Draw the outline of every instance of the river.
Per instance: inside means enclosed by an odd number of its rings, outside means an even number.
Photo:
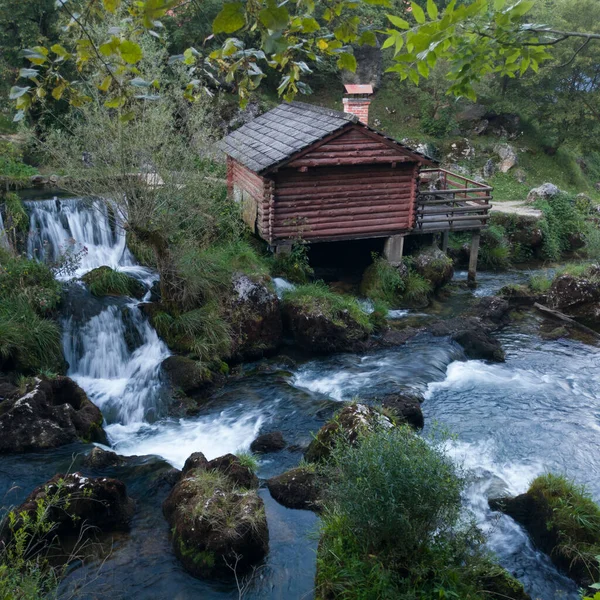
[[[532,314],[514,322],[499,334],[508,358],[503,365],[467,360],[460,347],[447,340],[421,335],[403,346],[363,355],[345,354],[299,361],[292,369],[288,360],[271,359],[267,370],[245,365],[246,377],[236,378],[216,393],[195,418],[175,419],[164,416],[165,387],[159,365],[170,353],[132,299],[94,299],[81,284],[72,282],[63,313],[64,347],[70,373],[103,412],[112,448],[119,454],[140,456],[128,466],[94,472],[81,466],[81,458],[90,448],[80,444],[48,452],[0,457],[0,492],[6,505],[15,503],[57,472],[78,468],[91,475],[116,476],[125,482],[138,507],[129,534],[116,536],[110,557],[72,569],[62,586],[63,593],[83,598],[201,598],[209,600],[238,598],[238,590],[229,584],[208,583],[189,576],[171,553],[167,526],[159,507],[170,489],[162,477],[171,466],[180,467],[191,452],[202,451],[208,458],[247,449],[259,431],[281,430],[291,449],[261,458],[258,475],[265,479],[298,464],[302,454],[298,450],[344,401],[359,397],[365,401],[397,389],[416,389],[424,394],[425,433],[442,425],[456,435],[456,441],[448,442],[450,454],[470,473],[464,503],[488,536],[488,545],[503,565],[519,578],[533,598],[571,600],[578,598],[576,586],[556,571],[548,559],[534,549],[518,524],[487,509],[487,496],[525,492],[532,477],[549,470],[561,472],[587,485],[596,500],[600,500],[600,355],[598,349],[572,340],[544,341],[538,336],[539,318]],[[137,264],[126,247],[123,232],[102,205],[71,199],[27,202],[31,218],[29,253],[38,257],[52,257],[73,240],[88,249],[76,275],[105,264],[135,276],[149,286],[157,276]],[[245,597],[266,600],[312,599],[318,520],[311,512],[289,510],[272,501],[267,488],[262,488],[270,531],[270,553],[263,568],[258,572]],[[457,272],[451,298],[425,311],[396,313],[396,318],[416,320],[456,314],[477,296],[493,294],[505,283],[526,280],[528,272],[515,271],[499,274],[481,274],[479,288],[473,292],[461,283],[466,274]]]

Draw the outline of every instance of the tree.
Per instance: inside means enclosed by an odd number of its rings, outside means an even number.
[[[292,4],[279,4],[274,0],[244,2],[226,1],[212,23],[213,34],[223,44],[209,53],[192,47],[172,59],[180,61],[190,70],[184,96],[190,100],[197,99],[209,80],[234,85],[243,105],[265,76],[264,69],[274,69],[282,74],[278,91],[284,99],[290,100],[298,93],[308,93],[310,89],[303,80],[311,71],[309,64],[328,56],[336,57],[337,68],[355,70],[356,64],[351,45],[377,44],[376,31],[363,25],[355,10],[374,6],[386,10],[393,8],[392,0],[327,0],[317,3],[313,0],[298,0]],[[512,78],[539,69],[540,63],[550,58],[549,48],[574,37],[586,41],[600,39],[600,34],[564,31],[524,22],[534,5],[534,0],[518,0],[511,4],[504,0],[476,0],[462,5],[453,0],[440,10],[434,0],[426,0],[425,9],[415,1],[410,4],[410,15],[387,14],[389,25],[383,32],[383,46],[394,53],[394,63],[388,70],[418,84],[441,59],[449,62],[450,93],[475,98],[474,84],[490,74]],[[45,102],[48,92],[55,100],[65,98],[73,105],[80,106],[91,100],[81,81],[71,81],[62,74],[65,63],[74,62],[80,72],[89,71],[93,84],[106,96],[105,107],[120,109],[123,120],[131,117],[130,104],[157,94],[161,82],[140,79],[137,66],[144,56],[137,39],[145,32],[160,39],[165,17],[186,9],[188,2],[180,0],[103,0],[102,5],[92,0],[82,0],[84,10],[78,13],[70,0],[59,0],[71,36],[67,45],[39,46],[23,50],[32,67],[21,71],[21,77],[28,80],[27,85],[12,87],[11,96],[16,102],[18,120],[35,102]],[[89,35],[90,26],[109,17],[116,17],[118,22],[98,46]],[[251,47],[239,36],[249,34],[257,45]]]

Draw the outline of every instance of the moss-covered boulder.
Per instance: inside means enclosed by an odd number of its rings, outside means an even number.
[[[279,299],[276,294],[267,287],[266,283],[256,281],[245,275],[238,274],[233,278],[231,294],[226,303],[225,318],[231,329],[232,338],[231,357],[238,360],[249,360],[259,358],[264,355],[274,352],[281,343],[283,327]]]
[[[199,460],[197,455],[184,471],[180,480],[175,486],[163,504],[163,512],[171,528],[174,551],[186,570],[196,577],[215,579],[233,579],[234,573],[231,566],[236,565],[236,575],[242,575],[263,559],[268,551],[269,536],[264,505],[256,490],[239,485],[236,479],[231,477],[231,460],[227,459],[213,464]]]
[[[296,344],[304,350],[319,354],[360,350],[368,338],[372,328],[369,318],[354,298],[337,294],[318,284],[309,284],[299,287],[284,296],[283,307],[284,326]]]
[[[422,429],[424,426],[424,419],[421,406],[422,397],[409,393],[395,393],[384,396],[381,400],[381,405],[388,415],[393,417],[397,423],[405,423],[416,429]]]
[[[436,247],[431,247],[420,252],[412,258],[412,263],[415,271],[425,279],[431,285],[433,289],[438,289],[451,281],[454,274],[453,262],[446,254]]]
[[[581,312],[594,312],[594,305],[600,301],[600,266],[594,265],[581,273],[575,274],[566,273],[555,278],[552,283],[547,296],[548,303],[552,308],[573,310],[577,309]]]
[[[499,510],[510,516],[525,528],[536,546],[550,557],[553,563],[581,586],[586,587],[599,580],[600,574],[596,558],[600,553],[600,509],[585,490],[562,476],[548,474],[535,479],[526,493],[515,497],[490,500],[490,507],[494,510]]]
[[[526,593],[522,583],[514,577],[506,570],[500,566],[490,561],[485,561],[478,565],[474,577],[478,584],[478,588],[484,593],[485,597],[496,598],[502,598],[508,600],[531,600],[531,597]]]
[[[390,428],[394,426],[393,421],[379,410],[363,404],[354,403],[347,406],[340,411],[327,423],[319,430],[305,452],[304,457],[307,462],[315,463],[327,461],[335,445],[340,441],[350,444],[355,444],[361,435],[380,428]]]
[[[258,436],[252,443],[250,447],[250,450],[255,453],[268,453],[280,451],[286,447],[286,442],[281,431],[275,431],[273,432],[265,433]]]
[[[28,385],[24,395],[17,390],[0,401],[0,453],[12,453],[54,448],[78,441],[87,443],[94,442],[107,443],[107,437],[102,427],[103,421],[102,413],[87,397],[84,391],[69,377],[58,377],[52,380],[36,378]]]
[[[278,502],[287,508],[311,510],[317,512],[321,511],[321,506],[320,499],[325,487],[325,483],[314,466],[305,466],[292,469],[280,475],[273,477],[267,481],[267,486],[273,498]]]
[[[140,299],[144,296],[146,290],[142,283],[127,274],[116,271],[107,266],[103,266],[92,270],[85,274],[81,279],[88,287],[91,293],[96,296],[128,296]]]

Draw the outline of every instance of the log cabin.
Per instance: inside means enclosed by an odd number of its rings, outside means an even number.
[[[343,112],[300,102],[283,103],[229,134],[219,144],[227,156],[227,184],[230,195],[240,204],[245,224],[278,252],[288,251],[294,241],[300,239],[305,243],[373,238],[385,238],[384,255],[393,265],[401,262],[405,235],[442,233],[442,247],[447,246],[449,231],[473,231],[469,277],[474,280],[480,231],[487,224],[491,188],[440,168],[434,159],[368,126],[368,111],[371,86],[347,86]]]

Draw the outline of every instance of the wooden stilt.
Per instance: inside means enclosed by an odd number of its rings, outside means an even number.
[[[290,254],[292,249],[292,245],[290,244],[277,244],[275,247],[275,252],[276,256],[279,255]]]
[[[469,264],[468,271],[468,283],[475,283],[476,279],[477,263],[480,241],[480,231],[475,231],[472,235],[470,250]]]
[[[385,259],[393,266],[398,266],[402,263],[404,240],[404,235],[396,235],[388,238],[385,243],[383,254]]]
[[[449,240],[449,231],[444,231],[442,234],[441,250],[445,253],[447,252]]]

